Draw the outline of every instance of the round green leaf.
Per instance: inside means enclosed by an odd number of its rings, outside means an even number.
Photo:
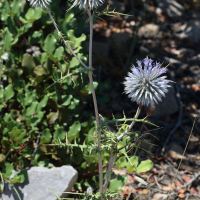
[[[50,124],[54,124],[55,122],[58,118],[58,113],[54,112],[50,112],[47,116],[48,123]]]
[[[57,48],[54,55],[58,60],[59,62],[63,56],[64,48],[61,46]]]
[[[48,35],[45,40],[44,43],[44,50],[50,54],[54,52],[53,51],[55,50],[57,40],[56,39],[54,35],[52,34],[48,34]]]
[[[50,131],[47,127],[46,129],[42,131],[42,133],[41,140],[39,140],[43,143],[49,143],[51,140],[52,136]]]
[[[26,13],[25,18],[29,21],[34,21],[40,19],[42,16],[42,11],[43,13],[42,9],[38,8],[29,8],[28,12]]]
[[[131,156],[133,157],[129,158],[131,162],[131,163],[129,161],[127,164],[127,171],[130,172],[134,172],[138,164],[139,163],[138,158],[137,156]],[[132,163],[132,166],[131,164]]]
[[[66,106],[67,106],[71,103],[72,95],[62,95],[62,100],[63,104],[61,105]]]
[[[127,166],[127,164],[126,157],[124,156],[122,157],[121,157],[116,161],[115,166],[116,164],[117,169],[121,169]]]
[[[6,99],[7,100],[11,99],[14,95],[13,87],[12,84],[9,84],[5,89],[5,90],[4,94]]]
[[[37,108],[38,102],[33,102],[30,107],[27,108],[26,113],[27,116],[31,116],[35,113]]]
[[[142,161],[137,168],[136,171],[138,173],[146,172],[152,169],[153,165],[153,162],[152,161],[148,159],[149,160]]]
[[[55,139],[60,139],[61,141],[65,139],[65,135],[66,135],[64,128],[65,127],[60,126],[62,127],[57,128],[53,137]]]
[[[79,121],[75,121],[72,126],[69,127],[68,136],[67,134],[68,141],[72,141],[73,139],[77,138],[81,129],[81,125]]]
[[[33,70],[36,66],[33,60],[32,56],[27,53],[25,54],[24,54],[22,62],[22,67],[24,67],[26,72],[29,74],[32,74],[33,72]]]
[[[110,183],[108,191],[112,192],[116,192],[123,187],[127,179],[127,176],[123,175],[124,176],[117,176],[117,178],[111,180]]]

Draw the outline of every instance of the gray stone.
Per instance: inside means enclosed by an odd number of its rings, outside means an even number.
[[[162,98],[162,102],[159,102],[156,106],[155,104],[155,109],[153,115],[156,116],[162,116],[172,114],[178,111],[178,105],[177,101],[175,97],[175,93],[173,87],[173,86],[169,88],[168,87],[169,91],[166,93],[166,97],[164,97]]]
[[[138,34],[141,38],[143,36],[147,38],[149,37],[153,37],[157,35],[159,31],[159,26],[154,24],[147,24],[139,28],[138,33]]]
[[[18,184],[14,184],[14,186],[17,190],[22,200],[56,200],[56,198],[54,194],[51,189],[51,188],[55,191],[58,196],[62,198],[67,198],[68,194],[62,192],[70,192],[72,188],[78,177],[78,173],[73,167],[69,166],[63,166],[61,167],[54,167],[50,169],[43,167],[32,167],[31,169],[27,170],[28,174],[28,178],[24,183]],[[19,200],[19,199],[16,194],[12,187],[9,183],[5,182],[5,188],[4,192],[0,195],[0,199],[3,200]],[[12,176],[17,173],[15,171],[12,175]]]
[[[179,17],[183,15],[184,11],[185,10],[183,6],[174,0],[157,0],[158,7],[159,9],[159,13],[161,12],[165,12],[167,13],[169,17]],[[158,14],[158,11],[157,12]]]

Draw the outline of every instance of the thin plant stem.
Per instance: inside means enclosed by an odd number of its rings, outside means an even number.
[[[110,178],[111,173],[113,165],[115,160],[116,154],[111,154],[110,158],[110,162],[109,163],[106,177],[103,188],[103,192],[106,192],[106,188],[107,189]],[[122,140],[125,135],[129,132],[135,123],[135,121],[131,121],[133,122],[130,124],[128,129],[119,136],[117,138],[118,141]],[[137,119],[140,113],[142,108],[142,105],[141,102],[138,108],[135,116],[134,119]]]
[[[129,132],[135,123],[135,121],[131,121],[133,122],[130,124],[128,129],[120,135],[117,137],[118,142],[119,141],[122,140],[125,135]],[[137,111],[135,116],[134,119],[137,119],[140,113],[142,108],[142,104],[140,102],[140,104]]]
[[[80,59],[74,52],[65,40],[63,38],[63,41],[65,45],[77,59],[86,69],[91,69],[83,63]],[[55,28],[59,36],[61,34],[56,23],[55,22],[55,21],[52,16],[50,11],[48,11],[48,13],[52,22],[53,22]]]
[[[111,154],[110,157],[110,159],[107,172],[105,181],[103,187],[103,193],[105,193],[107,189],[110,178],[113,165],[115,160],[116,154]]]
[[[90,70],[88,75],[90,82],[92,92],[94,107],[96,120],[97,126],[98,144],[98,149],[99,153],[98,154],[99,172],[99,185],[100,193],[102,196],[103,192],[103,170],[102,165],[101,148],[101,132],[100,127],[99,129],[100,123],[99,116],[97,103],[96,96],[94,88],[93,81],[92,73]],[[90,33],[89,50],[89,66],[91,70],[92,68],[92,50],[93,32],[93,17],[91,13],[90,9],[87,9],[88,15],[89,15],[90,27]]]

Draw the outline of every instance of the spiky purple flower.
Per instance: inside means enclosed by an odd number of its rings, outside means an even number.
[[[98,7],[99,6],[104,3],[104,0],[68,0],[71,2],[75,1],[74,2],[72,6],[73,7],[78,5],[79,7],[79,9],[83,9],[87,10],[88,7],[90,10],[94,10],[93,9]]]
[[[132,66],[131,71],[125,79],[124,83],[125,87],[125,93],[130,97],[132,101],[136,101],[138,104],[142,103],[142,105],[149,105],[149,103],[152,107],[155,103],[158,104],[158,101],[162,101],[161,97],[165,97],[165,93],[169,92],[168,91],[167,88],[170,87],[168,83],[170,82],[166,78],[166,76],[160,76],[164,73],[166,73],[166,69],[162,67],[160,63],[159,62],[153,63],[153,59],[146,58],[141,61],[137,60],[138,67]]]
[[[27,0],[30,2],[31,6],[36,7],[44,8],[48,9],[48,6],[51,1],[52,0]]]

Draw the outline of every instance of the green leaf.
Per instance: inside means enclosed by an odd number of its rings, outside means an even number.
[[[54,54],[54,55],[58,60],[59,62],[63,56],[64,48],[61,46],[57,48]]]
[[[125,156],[120,157],[118,160],[117,160],[115,164],[117,168],[117,169],[121,169],[127,166],[127,161]]]
[[[38,166],[42,167],[51,168],[55,166],[51,163],[45,160],[46,161],[40,161],[38,162]]]
[[[66,134],[64,128],[65,127],[60,126],[62,127],[59,127],[57,128],[53,137],[55,139],[60,139],[61,141],[65,139]]]
[[[117,178],[111,180],[110,183],[108,191],[111,192],[115,192],[122,188],[124,186],[127,179],[127,176],[123,175],[124,176],[117,176]]]
[[[48,60],[48,54],[45,52],[44,51],[41,55],[41,59],[40,60],[41,64],[42,64]]]
[[[69,30],[67,33],[68,36],[71,42],[73,42],[73,46],[76,48],[80,46],[81,46],[81,42],[85,41],[86,40],[86,36],[87,35],[83,34],[78,38],[79,37],[75,37],[74,32],[74,30]]]
[[[148,159],[149,160],[142,161],[137,168],[136,171],[138,173],[146,172],[152,169],[153,165],[153,162],[152,161]]]
[[[11,33],[9,31],[7,27],[6,27],[3,32],[3,39],[2,37],[3,41],[2,39],[4,46],[3,45],[4,49],[5,50],[7,51],[11,48],[12,44],[13,38]]]
[[[71,99],[74,97],[71,95],[62,95],[62,103],[63,101],[62,105],[65,106],[66,106],[70,105],[71,101]]]
[[[69,68],[74,68],[80,65],[80,62],[76,59],[78,58],[73,57],[69,63]]]
[[[89,82],[88,84],[83,87],[85,88],[82,88],[80,92],[86,94],[92,94],[91,86]],[[94,88],[96,91],[98,84],[98,82],[93,82]]]
[[[27,92],[25,96],[24,103],[25,106],[32,104],[30,103],[36,100],[36,96],[33,92],[29,93],[31,92]]]
[[[47,116],[48,123],[50,124],[54,124],[55,122],[58,118],[58,113],[54,112],[50,112]]]
[[[2,171],[3,173],[4,174],[9,178],[4,178],[8,180],[12,173],[14,169],[13,165],[14,164],[10,163],[7,162],[5,166],[5,169],[4,167]]]
[[[131,156],[133,157],[129,158],[132,164],[132,166],[129,161],[127,164],[127,171],[130,172],[134,172],[138,164],[139,163],[138,158],[137,156]]]
[[[40,65],[34,68],[34,73],[37,75],[35,76],[40,76],[48,74],[47,73],[45,69],[42,65]]]
[[[28,12],[26,13],[25,18],[29,21],[34,21],[39,19],[43,16],[42,15],[43,10],[40,8],[29,8]]]
[[[48,34],[48,35],[45,40],[44,43],[44,50],[48,53],[50,54],[54,52],[53,51],[55,50],[57,40],[56,39],[54,35],[52,34]]]
[[[69,127],[69,130],[67,136],[69,142],[78,137],[79,133],[81,129],[81,125],[79,121],[75,121],[72,126]]]
[[[15,126],[10,133],[9,131],[8,133],[11,138],[20,142],[20,140],[24,138],[26,135],[26,130],[24,129],[19,129]]]
[[[51,140],[52,136],[50,131],[47,127],[46,129],[42,131],[41,141],[40,139],[40,141],[45,144],[45,143],[49,143]]]
[[[89,163],[97,163],[98,161],[98,154],[94,155],[88,155],[84,154],[83,156],[85,160]]]
[[[30,107],[27,108],[26,113],[27,117],[29,117],[33,115],[36,111],[38,103],[39,102],[33,102]]]
[[[83,154],[80,148],[76,147],[73,148],[73,153],[71,155],[71,159],[74,163],[79,164],[81,164],[81,162],[83,159]]]
[[[4,163],[6,159],[5,155],[4,154],[0,154],[0,163]]]
[[[23,105],[24,105],[24,101],[23,90],[19,90],[17,95],[17,99],[20,104]]]
[[[13,177],[10,181],[11,184],[18,183],[23,183],[28,177],[28,175],[27,170],[21,170],[20,172]]]
[[[45,95],[42,100],[38,103],[37,110],[37,112],[41,111],[42,109],[43,108],[47,105],[48,99],[49,98],[48,95]]]
[[[0,88],[0,102],[4,102],[4,89],[2,88]]]
[[[12,11],[16,14],[20,13],[20,12],[22,5],[22,1],[20,0],[14,0],[12,4],[11,5]]]
[[[36,66],[33,60],[32,56],[27,53],[25,53],[23,57],[22,64],[22,68],[23,66],[28,74],[32,74],[33,72],[33,70]]]
[[[14,95],[13,87],[12,84],[9,84],[5,89],[5,90],[4,94],[6,99],[7,100],[11,99]]]

